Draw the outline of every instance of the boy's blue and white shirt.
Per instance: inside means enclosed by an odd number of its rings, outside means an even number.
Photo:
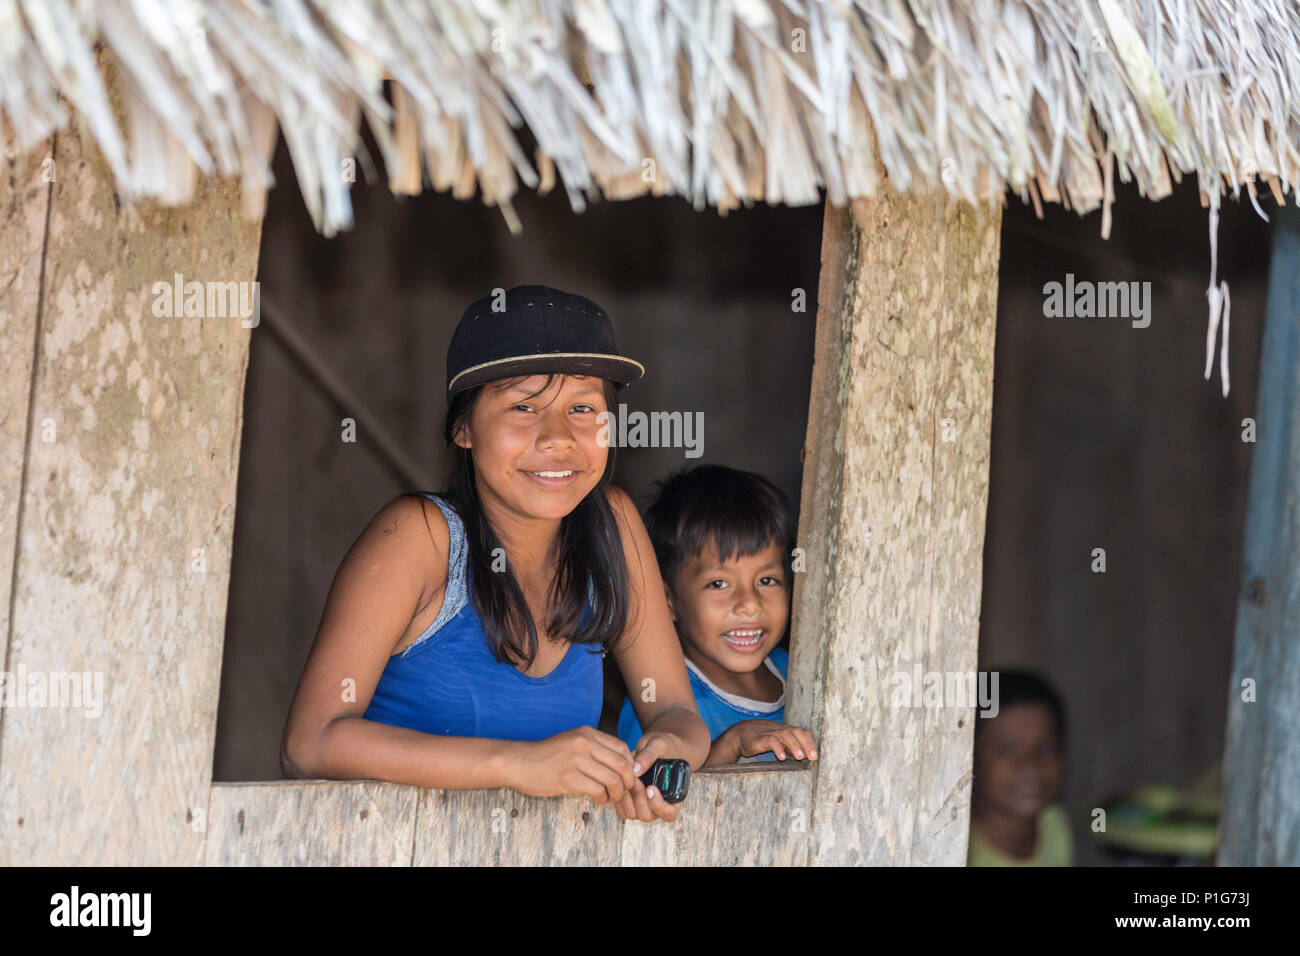
[[[784,649],[776,646],[763,663],[781,680],[782,695],[774,702],[757,701],[730,693],[718,687],[701,672],[691,660],[685,659],[691,686],[698,710],[709,731],[710,739],[714,740],[728,728],[741,721],[755,719],[784,722],[784,701],[788,656]],[[630,697],[624,703],[618,723],[618,735],[632,750],[643,735],[643,731],[635,714]],[[741,757],[738,762],[777,761],[775,756],[771,751],[754,757]]]

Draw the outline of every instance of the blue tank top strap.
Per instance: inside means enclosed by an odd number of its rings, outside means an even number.
[[[433,501],[443,513],[447,522],[449,534],[448,574],[442,606],[436,618],[420,636],[397,656],[402,657],[434,635],[458,614],[468,603],[468,586],[470,578],[467,537],[462,520],[454,508],[437,495],[421,492],[422,496]],[[585,623],[595,602],[595,589],[593,580],[588,575],[587,588],[587,605],[581,622]]]
[[[364,714],[366,719],[432,734],[526,741],[540,740],[580,726],[596,727],[601,716],[603,677],[600,648],[571,644],[554,670],[540,677],[531,677],[495,657],[485,635],[483,620],[469,595],[472,584],[465,525],[450,503],[427,493],[444,513],[449,531],[448,575],[443,604],[435,620],[412,647],[420,650],[405,657],[410,648],[389,658]]]
[[[442,606],[437,617],[415,642],[401,652],[399,656],[405,656],[410,650],[421,645],[461,611],[467,603],[467,592],[466,578],[468,550],[466,535],[463,524],[456,510],[436,495],[421,492],[422,496],[434,501],[443,513],[447,522],[449,535],[448,571]]]

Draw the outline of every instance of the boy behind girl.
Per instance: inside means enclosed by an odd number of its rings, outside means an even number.
[[[646,512],[645,523],[657,556],[699,713],[708,727],[714,743],[704,766],[759,761],[816,759],[815,743],[808,731],[783,723],[787,653],[778,647],[789,617],[792,583],[790,560],[796,530],[786,496],[758,474],[712,465],[682,470],[659,484],[657,496]],[[621,711],[617,735],[634,749],[643,733],[629,699]]]

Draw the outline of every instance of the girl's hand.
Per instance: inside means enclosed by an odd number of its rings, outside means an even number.
[[[642,736],[631,758],[633,762],[634,785],[615,807],[621,819],[632,819],[648,822],[658,819],[670,822],[675,821],[682,804],[668,804],[656,788],[647,788],[638,778],[652,767],[656,759],[673,757],[683,752],[682,742],[676,735],[664,732],[656,732]]]
[[[509,785],[519,792],[534,796],[555,796],[567,794],[584,794],[599,805],[613,803],[621,805],[634,785],[645,790],[633,773],[632,756],[624,741],[588,726],[583,726],[534,742],[521,742],[512,755],[508,772]]]
[[[779,760],[786,760],[787,752],[800,760],[806,759],[817,760],[817,755],[815,742],[808,731],[788,724],[760,719],[750,719],[733,724],[725,733],[732,735],[741,757],[754,757],[772,751]]]

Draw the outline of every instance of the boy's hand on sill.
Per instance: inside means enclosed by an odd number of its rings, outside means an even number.
[[[790,755],[799,760],[817,760],[817,754],[815,742],[808,730],[783,723],[759,719],[749,719],[732,725],[715,739],[705,766],[714,766],[737,763],[741,757],[755,757],[771,751],[779,761],[783,761]]]

